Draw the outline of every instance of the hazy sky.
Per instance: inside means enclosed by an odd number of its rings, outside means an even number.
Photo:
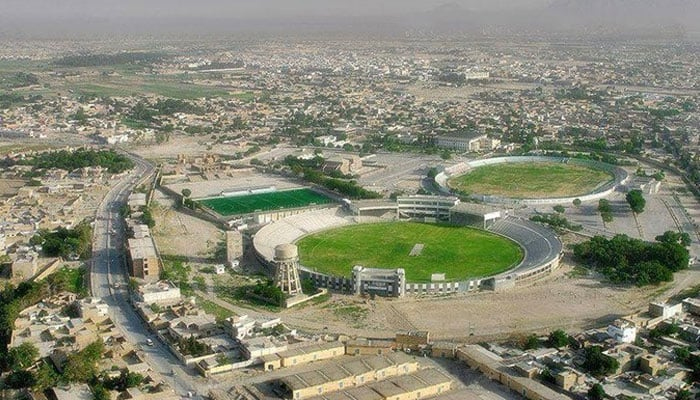
[[[425,12],[445,3],[456,4],[468,9],[493,9],[517,7],[528,7],[547,4],[549,0],[369,0],[1,0],[3,14],[7,15],[48,17],[97,16],[123,17],[128,16],[155,17],[176,16],[220,16],[258,18],[287,16],[296,17],[310,14],[314,15],[339,14],[361,16],[394,13]]]
[[[583,32],[646,32],[652,30],[682,32],[698,31],[700,23],[700,0],[0,0],[0,35],[56,37],[67,35],[166,33],[215,33],[308,31],[385,32],[399,33],[411,30],[457,32],[541,32],[545,30]]]

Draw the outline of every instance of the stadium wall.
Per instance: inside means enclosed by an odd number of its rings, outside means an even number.
[[[509,157],[498,157],[461,163],[447,168],[435,177],[435,181],[439,187],[440,193],[446,195],[454,195],[447,184],[448,178],[465,174],[470,170],[479,167],[503,163],[564,162],[576,165],[591,167],[612,173],[614,177],[612,181],[602,185],[590,193],[581,196],[535,199],[520,199],[497,196],[492,196],[477,194],[469,196],[478,201],[492,204],[513,205],[541,205],[571,203],[575,198],[584,202],[598,200],[612,194],[618,186],[623,185],[628,182],[629,178],[628,174],[624,169],[605,163],[589,160],[573,158],[537,156],[511,156]]]

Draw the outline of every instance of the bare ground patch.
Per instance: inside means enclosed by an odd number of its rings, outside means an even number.
[[[429,330],[435,339],[449,339],[473,341],[489,338],[504,338],[518,333],[533,332],[547,332],[560,328],[573,331],[593,326],[599,326],[615,318],[645,309],[648,303],[655,299],[663,299],[678,291],[680,286],[688,287],[700,280],[700,271],[694,270],[683,272],[678,275],[675,283],[655,288],[623,288],[610,286],[602,283],[596,278],[573,272],[573,267],[565,264],[549,278],[528,286],[501,293],[487,292],[473,294],[418,298],[363,300],[348,296],[333,294],[332,305],[324,304],[283,311],[281,315],[284,321],[295,327],[312,331],[324,330],[353,335],[392,337],[397,331],[410,329]],[[362,320],[349,325],[346,318],[339,318],[336,308],[345,306],[353,301],[353,308],[365,309]]]
[[[170,206],[171,201],[160,192],[156,193],[153,211],[156,224],[152,231],[160,252],[166,254],[186,256],[192,261],[197,261],[201,262],[212,256],[219,241],[223,239],[223,232],[211,223],[178,211]]]

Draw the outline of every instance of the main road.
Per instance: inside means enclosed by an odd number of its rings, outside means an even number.
[[[154,172],[154,166],[133,154],[124,153],[134,162],[135,166],[132,170],[113,186],[98,207],[93,228],[93,254],[90,273],[90,288],[93,296],[102,298],[109,306],[110,316],[117,327],[121,329],[127,341],[143,349],[146,361],[154,371],[159,372],[164,379],[180,396],[197,397],[207,389],[210,383],[187,368],[183,368],[180,362],[148,329],[146,325],[136,313],[128,300],[128,275],[125,261],[124,244],[126,235],[124,222],[119,210],[126,204],[129,193],[137,186],[147,182]],[[148,339],[152,339],[152,346],[146,345]]]

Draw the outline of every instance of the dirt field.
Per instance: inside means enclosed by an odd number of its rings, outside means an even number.
[[[0,198],[4,197],[8,198],[13,196],[17,194],[19,189],[25,185],[25,181],[21,180],[4,179],[0,179]]]
[[[192,262],[202,262],[212,254],[218,241],[223,238],[222,232],[215,226],[208,222],[177,211],[171,207],[173,201],[158,190],[153,200],[158,204],[154,208],[154,217],[157,223],[152,232],[160,252],[164,254],[188,256]]]
[[[200,155],[205,153],[210,149],[207,142],[211,141],[206,137],[199,136],[197,137],[174,135],[169,141],[161,144],[141,145],[135,145],[130,149],[144,158],[151,160],[175,159],[179,154],[194,155]],[[224,145],[217,145],[217,152],[221,152]]]
[[[533,331],[545,333],[558,328],[573,331],[599,326],[617,317],[645,309],[652,299],[665,299],[684,288],[700,282],[700,269],[677,274],[675,288],[668,285],[657,288],[616,288],[603,285],[594,277],[577,277],[571,266],[564,265],[552,276],[531,286],[500,293],[487,292],[474,294],[439,297],[367,300],[349,296],[334,295],[330,302],[281,312],[281,316],[287,324],[305,330],[338,332],[372,337],[393,335],[396,331],[408,329],[429,330],[433,338],[475,341],[492,338],[500,338]]]

